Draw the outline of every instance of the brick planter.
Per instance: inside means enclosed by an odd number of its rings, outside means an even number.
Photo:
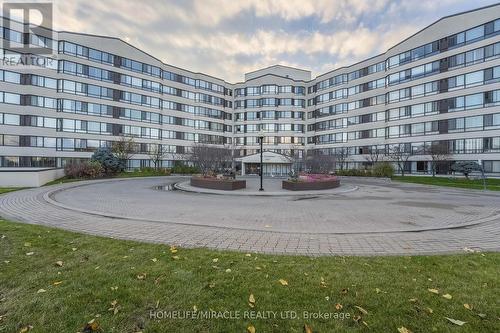
[[[305,181],[301,181],[295,182],[286,180],[282,181],[282,188],[288,190],[295,191],[318,190],[322,190],[335,188],[340,186],[340,179],[332,179],[330,180],[323,180],[311,181],[307,182]]]
[[[246,188],[246,181],[244,180],[219,179],[213,178],[191,177],[190,184],[191,186],[219,190],[224,190],[228,191]]]

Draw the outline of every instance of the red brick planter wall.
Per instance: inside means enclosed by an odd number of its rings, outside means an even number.
[[[325,180],[306,182],[294,182],[286,180],[282,181],[282,188],[293,191],[317,190],[331,189],[340,186],[340,182],[339,178],[334,180]]]
[[[221,179],[209,178],[195,177],[191,177],[190,182],[191,186],[211,189],[222,190],[234,190],[246,188],[246,180],[233,180]]]

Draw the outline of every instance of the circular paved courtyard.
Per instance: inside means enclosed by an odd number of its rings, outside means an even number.
[[[171,244],[190,247],[203,247],[272,253],[369,255],[378,254],[421,254],[459,252],[467,248],[500,251],[500,193],[406,184],[372,179],[344,179],[340,188],[323,192],[314,192],[298,195],[257,196],[252,189],[257,186],[258,178],[247,178],[249,190],[243,191],[245,195],[200,193],[191,192],[185,177],[153,177],[79,182],[19,191],[0,196],[0,215],[9,219],[116,238]],[[266,194],[283,194],[279,188],[280,179],[265,179]],[[179,187],[189,191],[172,190],[174,184],[185,184]]]

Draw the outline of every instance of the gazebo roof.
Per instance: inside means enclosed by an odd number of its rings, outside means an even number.
[[[283,155],[278,153],[268,151],[264,151],[263,154],[263,163],[268,164],[291,164],[292,162],[290,159]],[[256,153],[256,154],[249,155],[235,160],[240,161],[243,163],[260,163],[260,153]]]

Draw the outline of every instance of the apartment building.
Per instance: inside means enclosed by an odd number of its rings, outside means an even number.
[[[78,33],[47,31],[37,34],[23,34],[19,23],[11,22],[10,28],[2,27],[3,63],[0,69],[0,167],[59,167],[72,160],[89,158],[98,147],[107,147],[124,137],[133,137],[138,149],[130,162],[130,168],[152,165],[146,152],[154,145],[160,145],[168,152],[162,165],[167,167],[187,154],[195,142],[231,147],[240,158],[260,152],[259,135],[264,137],[264,150],[284,155],[303,154],[308,151],[345,157],[345,167],[361,167],[380,152],[381,157],[395,147],[413,153],[405,168],[412,172],[429,172],[431,157],[428,152],[436,145],[448,147],[449,155],[441,171],[446,172],[451,161],[478,160],[488,173],[500,173],[500,4],[443,18],[377,56],[312,78],[310,71],[278,65],[245,74],[244,82],[230,83],[218,78],[171,66],[119,39]],[[29,59],[31,55],[18,53],[11,48],[31,45],[52,48],[53,57],[36,55],[37,65],[19,65],[20,61]],[[287,173],[282,167],[277,174]]]

